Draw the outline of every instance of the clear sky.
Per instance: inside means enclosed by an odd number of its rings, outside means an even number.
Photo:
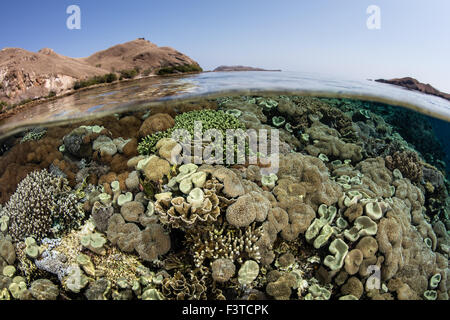
[[[0,8],[0,47],[19,47],[35,51],[47,46],[61,54],[74,57],[83,57],[116,44],[143,37],[161,46],[171,46],[195,59],[206,71],[221,65],[233,65],[237,64],[294,71],[316,72],[339,76],[365,78],[386,78],[410,76],[431,84],[441,90],[450,92],[450,0],[272,0],[130,0],[126,1],[86,0],[53,0],[31,1],[2,1]],[[69,30],[66,26],[66,8],[73,4],[81,7],[81,30]],[[369,16],[366,12],[368,5],[378,5],[381,10],[381,30],[369,30],[365,24]]]

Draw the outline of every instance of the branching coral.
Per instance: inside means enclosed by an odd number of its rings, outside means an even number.
[[[50,174],[45,170],[30,173],[18,186],[16,192],[2,210],[1,215],[5,215],[9,216],[9,226],[8,233],[17,241],[22,240],[30,236],[39,240],[50,234],[56,235],[67,230],[72,227],[76,226],[84,216],[78,198],[74,194],[70,193],[71,189],[68,185],[67,180]]]
[[[260,262],[261,256],[257,242],[262,234],[262,227],[257,228],[253,225],[246,228],[245,231],[241,228],[237,229],[227,225],[220,229],[216,229],[212,226],[207,228],[208,232],[198,233],[188,233],[186,241],[189,245],[192,252],[196,267],[200,267],[206,259],[213,261],[220,258],[224,258],[241,263],[247,259],[252,259]]]
[[[393,171],[395,169],[399,169],[403,175],[405,177],[409,179],[414,182],[420,181],[422,177],[423,173],[422,169],[422,165],[418,155],[412,151],[406,151],[402,152],[396,152],[391,156],[387,156],[385,159],[386,167]]]

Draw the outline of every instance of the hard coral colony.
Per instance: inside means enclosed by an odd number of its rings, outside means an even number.
[[[11,137],[15,142],[0,156],[0,298],[25,300],[86,299],[94,300],[231,299],[363,300],[428,299],[448,300],[450,291],[448,258],[450,245],[448,212],[450,205],[443,153],[436,138],[424,146],[419,133],[413,136],[398,118],[404,116],[422,123],[429,121],[418,114],[381,104],[347,99],[331,99],[295,96],[235,96],[181,103],[164,110],[157,107],[146,112],[130,112],[58,127],[39,128]],[[223,134],[222,151],[226,152],[225,136],[228,130],[265,129],[279,131],[278,171],[264,175],[264,163],[217,164],[195,159],[195,163],[180,163],[182,147],[196,139],[195,121],[202,121],[200,136],[215,128]],[[185,129],[190,137],[179,145],[171,135],[178,129]],[[200,155],[208,148],[203,142]]]

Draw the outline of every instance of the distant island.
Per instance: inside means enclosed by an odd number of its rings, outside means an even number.
[[[44,98],[49,98],[82,88],[104,83],[111,83],[119,80],[136,78],[153,75],[160,75],[191,72],[202,72],[203,70],[196,61],[172,48],[168,47],[159,47],[144,38],[140,38],[129,42],[117,45],[105,50],[97,52],[86,58],[72,58],[61,55],[48,48],[43,49],[38,52],[32,52],[19,48],[5,48],[0,51],[0,111],[7,111],[17,106]]]
[[[424,84],[413,78],[409,77],[405,77],[403,78],[397,78],[389,80],[382,79],[374,80],[377,82],[391,84],[403,87],[415,91],[419,91],[423,93],[437,96],[445,99],[450,101],[450,94],[444,93],[436,89],[429,84]]]
[[[260,68],[256,68],[247,66],[220,66],[213,70],[213,72],[224,72],[243,71],[266,71],[281,72],[281,70],[268,70]]]

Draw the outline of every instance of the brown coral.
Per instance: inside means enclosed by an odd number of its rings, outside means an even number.
[[[146,119],[142,124],[139,130],[139,136],[142,138],[160,131],[164,131],[168,129],[174,127],[175,123],[174,119],[169,115],[165,113],[158,113]]]
[[[191,272],[189,274],[190,277],[188,279],[179,271],[171,277],[164,279],[162,283],[162,292],[165,297],[170,300],[206,300],[206,285],[203,279],[199,279],[196,275]]]
[[[144,168],[144,172],[146,177],[150,180],[156,182],[160,180],[170,172],[171,168],[170,164],[167,160],[154,156],[153,155]]]
[[[349,252],[348,253],[345,258],[345,270],[349,275],[353,275],[357,273],[361,264],[363,260],[363,253],[358,249],[354,249]]]
[[[138,253],[143,260],[148,261],[152,261],[156,260],[160,256],[166,254],[170,249],[171,245],[170,236],[164,229],[161,225],[157,224],[150,224],[141,232],[135,248]]]
[[[422,177],[423,173],[423,167],[420,159],[417,153],[413,151],[405,151],[401,152],[397,151],[391,156],[387,156],[385,159],[386,167],[392,171],[397,168],[404,176],[414,182],[420,181]]]
[[[229,259],[225,259],[221,258],[223,259],[218,259],[216,260],[211,264],[212,274],[213,279],[218,282],[225,282],[229,280],[230,278],[234,276],[236,269],[236,268],[233,262]]]
[[[227,221],[232,225],[236,227],[244,227],[248,226],[255,221],[262,222],[266,219],[268,212],[271,207],[269,200],[259,193],[253,191],[238,198],[238,199],[235,203],[228,207],[226,215]]]
[[[344,160],[349,159],[356,163],[362,159],[362,148],[356,144],[343,142],[340,138],[340,135],[338,131],[316,121],[310,128],[305,131],[313,141],[313,145],[308,145],[305,149],[309,154],[317,157],[320,154],[324,154],[331,158]]]
[[[280,157],[279,169],[278,174],[279,180],[273,191],[279,203],[280,207],[287,209],[292,206],[294,207],[303,202],[307,204],[315,210],[322,204],[331,205],[337,202],[342,194],[341,188],[337,183],[330,181],[328,169],[321,160],[317,158],[296,153],[292,153]]]

